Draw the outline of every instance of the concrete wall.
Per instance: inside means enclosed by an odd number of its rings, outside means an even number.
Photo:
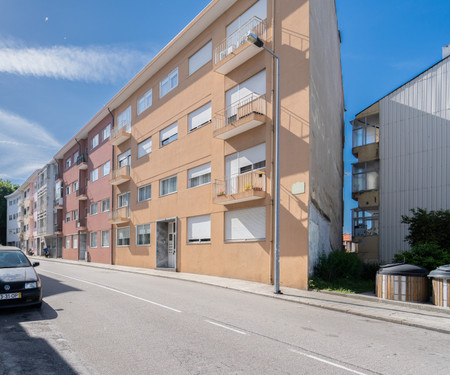
[[[309,158],[310,180],[310,204],[315,207],[310,209],[310,224],[314,223],[309,232],[310,240],[310,254],[309,269],[312,269],[319,253],[323,251],[327,253],[334,249],[340,249],[342,245],[343,203],[342,191],[343,187],[343,152],[344,130],[344,103],[340,56],[340,43],[338,31],[335,4],[333,0],[310,1],[310,31],[311,35],[310,52],[310,151]],[[316,226],[319,231],[320,243],[316,241]],[[327,236],[325,241],[321,236]]]
[[[407,225],[401,223],[401,215],[410,215],[409,210],[418,207],[429,210],[450,209],[450,171],[449,167],[450,149],[450,58],[447,58],[387,96],[380,101],[380,262],[390,262],[395,253],[408,248],[408,244],[403,240],[408,233]]]

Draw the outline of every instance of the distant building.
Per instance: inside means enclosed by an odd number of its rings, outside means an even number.
[[[354,241],[358,243],[358,253],[366,262],[391,262],[394,254],[408,248],[408,244],[404,240],[408,232],[408,226],[401,223],[401,215],[410,215],[409,210],[415,208],[434,210],[450,208],[450,60],[448,54],[450,50],[447,45],[443,50],[443,59],[439,62],[402,86],[393,91],[358,114],[352,122],[353,128],[353,154],[358,160],[353,166],[352,198],[358,202],[358,207],[353,210],[352,235]]]
[[[20,247],[20,241],[19,236],[21,229],[19,218],[19,202],[21,199],[21,193],[19,189],[18,189],[11,194],[4,197],[7,201],[7,246],[13,246]],[[24,215],[21,213],[22,217]]]
[[[347,233],[344,233],[343,236],[343,248],[344,248],[346,252],[353,252],[351,253],[357,252],[357,244],[352,241],[352,237],[351,234]]]

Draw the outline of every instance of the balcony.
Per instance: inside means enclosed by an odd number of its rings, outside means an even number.
[[[46,225],[42,225],[37,228],[37,231],[38,235],[46,235],[47,233],[47,227]]]
[[[77,230],[80,231],[86,231],[86,220],[84,217],[83,219],[79,218],[76,223]]]
[[[213,187],[213,203],[218,204],[226,205],[238,203],[265,198],[266,196],[266,175],[264,171],[260,170],[247,173],[221,180],[216,180]]]
[[[126,165],[122,167],[111,171],[109,183],[116,186],[128,181],[131,179],[130,174],[130,165]]]
[[[62,224],[55,224],[54,227],[54,234],[57,235],[62,235]]]
[[[83,154],[79,155],[76,161],[76,163],[78,166],[80,170],[86,170],[88,167],[88,161],[87,154],[85,153],[81,153]]]
[[[369,162],[357,163],[353,164],[352,169],[352,199],[357,200],[358,196],[362,193],[379,190],[379,161],[371,161]]]
[[[252,44],[246,43],[246,40],[249,33],[253,33],[254,34],[264,41],[266,40],[266,20],[262,20],[257,17],[253,17],[232,34],[230,35],[215,48],[214,55],[214,67],[216,72],[223,74],[227,74],[263,50]]]
[[[111,224],[118,224],[131,222],[129,217],[130,211],[129,206],[125,206],[111,211],[110,210],[108,222]]]
[[[214,116],[213,133],[213,137],[216,138],[225,140],[259,126],[266,122],[266,102],[265,95],[260,95],[253,93],[232,104],[225,109]]]
[[[130,124],[119,127],[111,129],[111,134],[110,139],[109,141],[111,145],[116,146],[120,145],[131,137],[131,128]]]
[[[56,198],[54,202],[54,208],[57,210],[62,210],[63,208],[63,199],[61,196],[60,198]]]
[[[80,200],[87,200],[87,196],[86,187],[79,187],[79,188],[76,192],[77,199]]]

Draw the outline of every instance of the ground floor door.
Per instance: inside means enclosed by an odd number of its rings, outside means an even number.
[[[159,268],[176,269],[177,261],[177,220],[178,219],[174,218],[167,219],[156,221],[156,267]]]
[[[87,234],[85,233],[80,233],[79,236],[79,260],[83,260],[87,261]]]

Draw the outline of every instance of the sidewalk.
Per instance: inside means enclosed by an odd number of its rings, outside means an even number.
[[[385,321],[394,323],[407,325],[450,334],[450,309],[438,307],[431,304],[423,304],[380,299],[373,296],[316,291],[307,291],[284,287],[281,288],[282,294],[274,294],[273,286],[255,282],[210,276],[150,269],[74,261],[34,256],[29,258],[39,261],[47,261],[73,264],[81,266],[135,273],[158,277],[170,278],[193,282],[201,283],[283,300],[327,309]]]

